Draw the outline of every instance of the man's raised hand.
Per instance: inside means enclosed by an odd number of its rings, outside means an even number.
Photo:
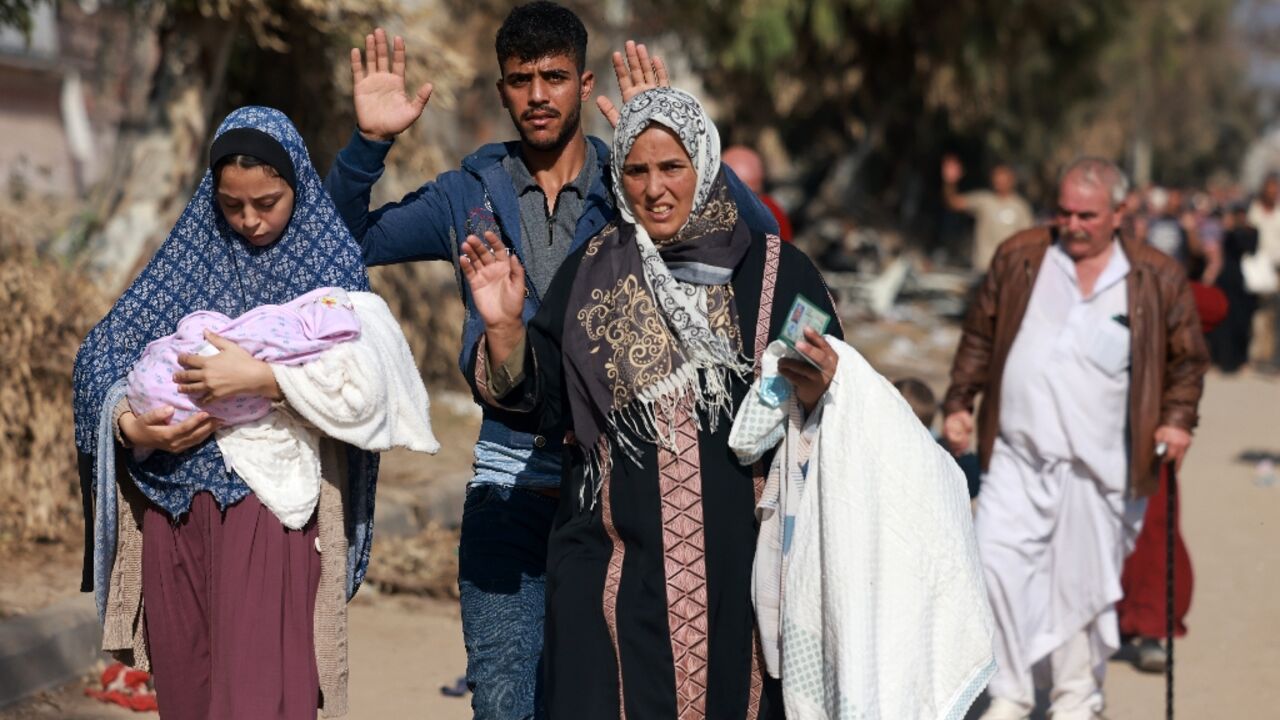
[[[623,104],[642,92],[657,87],[669,87],[670,83],[665,63],[656,55],[650,56],[645,45],[629,40],[624,44],[625,54],[615,51],[612,56],[612,60]],[[620,110],[604,95],[597,97],[597,105],[600,110],[612,127],[616,127],[620,119]]]
[[[425,108],[433,89],[430,83],[423,84],[412,98],[405,91],[405,51],[403,39],[397,35],[389,48],[385,30],[378,28],[366,37],[364,54],[357,48],[351,49],[351,64],[353,79],[353,94],[359,130],[367,139],[389,141],[416,121]]]

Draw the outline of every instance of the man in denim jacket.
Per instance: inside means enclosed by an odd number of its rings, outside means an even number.
[[[366,53],[351,51],[358,129],[327,175],[326,186],[370,265],[422,260],[448,260],[457,267],[459,248],[468,236],[494,230],[525,264],[527,283],[523,320],[533,317],[562,260],[618,216],[609,189],[609,145],[581,130],[581,110],[594,88],[594,74],[585,70],[587,32],[578,17],[563,7],[542,0],[514,8],[498,31],[495,44],[501,75],[496,87],[518,133],[519,141],[484,145],[463,160],[460,170],[447,172],[396,202],[369,212],[370,190],[382,173],[394,136],[410,127],[424,109],[432,89],[427,83],[411,98],[404,90],[404,44],[398,37],[390,47],[382,29],[366,37]],[[486,407],[474,458],[474,475],[466,493],[459,553],[463,633],[468,656],[467,679],[476,719],[542,717],[537,665],[542,649],[546,547],[561,480],[562,439],[522,432],[520,417]],[[613,61],[624,99],[666,81],[664,66],[641,46],[627,43],[627,62],[616,52]],[[755,229],[777,233],[776,222],[727,168],[726,176],[746,222]],[[465,283],[459,285],[466,308],[460,362],[463,373],[484,330]],[[617,111],[601,97],[600,109],[614,122]]]

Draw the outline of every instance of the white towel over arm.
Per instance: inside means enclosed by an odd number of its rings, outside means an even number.
[[[319,444],[321,434],[369,451],[385,451],[397,446],[428,453],[438,452],[439,446],[430,426],[428,395],[401,329],[382,298],[371,292],[349,293],[361,324],[360,338],[336,345],[307,363],[295,366],[272,364],[273,373],[291,412],[274,411],[256,421],[216,431],[216,440],[226,462],[287,528],[299,529],[309,521],[319,500],[321,480]]]
[[[362,325],[360,339],[334,347],[312,362],[297,366],[273,365],[275,377],[290,407],[325,435],[366,450],[383,451],[398,447],[429,453],[438,452],[440,446],[431,429],[428,395],[400,326],[383,299],[374,293],[352,292],[350,296]]]
[[[973,532],[966,486],[959,468],[922,425],[898,392],[849,345],[828,337],[839,356],[839,368],[823,403],[785,564],[761,553],[778,553],[777,529],[762,525],[755,572],[782,572],[780,598],[756,598],[781,605],[781,676],[786,714],[790,720],[853,718],[896,720],[928,719],[961,720],[994,671],[992,646],[993,628]],[[755,593],[779,586],[756,576]],[[735,421],[734,436],[749,413],[746,403]],[[785,484],[790,473],[774,468],[770,476]],[[731,444],[740,457],[747,454],[731,435]],[[758,393],[759,380],[747,402]],[[785,487],[774,492],[786,497]]]

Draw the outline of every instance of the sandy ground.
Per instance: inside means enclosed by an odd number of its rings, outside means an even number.
[[[1182,474],[1184,531],[1196,572],[1193,606],[1188,621],[1189,635],[1177,644],[1177,715],[1182,718],[1275,718],[1280,702],[1280,685],[1273,676],[1280,665],[1280,533],[1280,486],[1255,485],[1253,465],[1238,459],[1242,452],[1261,451],[1280,455],[1280,381],[1248,374],[1230,379],[1213,373],[1208,377],[1200,430]],[[464,718],[470,715],[468,700],[443,697],[438,690],[463,672],[465,662],[456,602],[364,593],[351,608],[351,718]],[[1126,664],[1112,662],[1107,682],[1108,716],[1114,720],[1143,720],[1163,717],[1164,678],[1136,672]],[[77,683],[0,712],[0,720],[36,718],[98,719],[129,717],[130,713],[113,710],[82,697],[84,683]],[[906,361],[894,364],[908,372],[914,364]],[[930,384],[941,380],[934,371]]]
[[[440,686],[451,685],[466,670],[457,603],[406,596],[379,595],[363,590],[350,609],[349,623],[351,672],[349,698],[351,720],[375,719],[428,718],[435,720],[459,720],[471,717],[469,697],[455,698],[441,696]],[[89,678],[37,696],[0,712],[0,720],[113,720],[121,718],[154,717],[103,704],[84,695]]]
[[[5,578],[0,584],[0,621],[8,617],[26,614],[43,608],[79,590],[81,579],[80,569],[84,552],[78,542],[75,546],[59,543],[29,543],[19,549],[13,544],[0,546],[0,577]]]
[[[1280,684],[1275,681],[1280,664],[1280,516],[1280,486],[1255,485],[1253,464],[1238,460],[1242,452],[1261,451],[1280,456],[1280,380],[1252,376],[1229,378],[1214,374],[1206,379],[1206,394],[1201,407],[1201,427],[1181,475],[1183,531],[1192,559],[1195,576],[1194,601],[1187,619],[1188,637],[1176,644],[1176,708],[1181,718],[1260,718],[1280,716]],[[1162,710],[1163,679],[1132,672],[1114,665],[1109,684],[1113,718],[1157,718]]]

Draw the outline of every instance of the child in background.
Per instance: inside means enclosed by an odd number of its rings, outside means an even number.
[[[924,426],[932,432],[934,420],[939,406],[935,396],[927,384],[918,378],[908,377],[896,381],[892,384],[902,395]],[[957,456],[948,449],[964,474],[967,482],[969,495],[972,501],[977,496],[980,487],[981,475],[979,461],[976,453],[969,451]],[[935,433],[935,437],[945,449],[946,443]]]

